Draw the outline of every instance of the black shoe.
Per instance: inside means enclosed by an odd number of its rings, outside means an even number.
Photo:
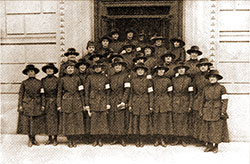
[[[167,147],[167,145],[164,140],[165,139],[161,139],[161,144],[163,147]]]
[[[101,148],[103,145],[102,141],[100,140],[99,139],[98,144]]]
[[[29,139],[28,142],[28,147],[32,147],[33,144],[31,139]]]
[[[124,140],[122,138],[121,143],[121,144],[124,148],[126,145],[126,144]]]
[[[97,140],[95,140],[93,144],[91,145],[95,147],[98,145],[98,144]]]
[[[117,144],[117,140],[113,140],[110,144],[110,145],[114,145]]]
[[[138,140],[135,145],[137,146],[135,147],[140,147],[140,142]]]
[[[213,153],[217,153],[218,151],[218,146],[217,145],[213,147],[212,151]]]
[[[174,142],[170,145],[174,146],[178,145],[179,141],[178,140]]]
[[[69,148],[73,148],[74,145],[73,145],[72,141],[69,141],[68,146]]]
[[[48,142],[45,143],[45,145],[49,145],[53,143],[53,141],[54,140],[50,139],[46,141]]]
[[[183,147],[186,147],[187,145],[185,141],[182,141],[181,144]]]
[[[159,146],[159,141],[157,139],[154,144],[155,147]]]
[[[34,145],[39,146],[40,144],[35,140],[33,140],[32,143]]]
[[[58,144],[57,139],[54,139],[53,144],[53,146],[57,146]]]

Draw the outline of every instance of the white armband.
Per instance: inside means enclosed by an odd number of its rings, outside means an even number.
[[[124,82],[124,87],[126,88],[130,88],[131,87],[131,83],[130,82],[126,82],[125,84]]]
[[[126,52],[124,49],[121,53],[121,54],[125,54]]]
[[[149,87],[148,89],[148,93],[154,92],[153,91],[153,87]]]
[[[228,99],[229,96],[226,94],[224,94],[220,97],[223,99]]]
[[[178,77],[179,75],[179,73],[177,73],[176,72],[175,77]]]
[[[188,87],[188,91],[191,92],[193,92],[193,87],[191,86],[192,87]]]
[[[84,89],[84,87],[85,86],[81,85],[79,86],[78,87],[79,92],[80,91]]]
[[[40,91],[40,93],[45,93],[44,88],[41,88]]]
[[[110,84],[106,84],[105,87],[105,89],[110,89]]]
[[[136,50],[137,51],[141,51],[141,47],[137,47]]]
[[[152,79],[152,74],[151,76],[150,74],[145,77],[148,79]]]
[[[171,87],[168,87],[168,92],[174,91],[173,90],[173,86],[169,86]]]

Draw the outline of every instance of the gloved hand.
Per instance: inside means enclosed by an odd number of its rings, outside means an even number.
[[[21,112],[19,113],[23,112],[23,107],[20,106],[18,109],[18,112]]]

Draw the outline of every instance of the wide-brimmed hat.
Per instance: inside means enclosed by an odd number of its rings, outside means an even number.
[[[170,41],[173,45],[175,41],[176,43],[176,41],[180,43],[181,46],[184,46],[185,44],[185,42],[179,37],[174,37],[176,38],[172,38]]]
[[[108,59],[109,62],[111,63],[115,62],[112,60],[119,58],[119,60],[123,61],[121,60],[123,60],[123,56],[118,54],[119,53],[113,53]]]
[[[93,41],[88,41],[86,48],[87,50],[89,46],[93,46],[96,47],[95,42]]]
[[[94,69],[98,67],[104,68],[105,67],[105,63],[104,65],[103,61],[98,61],[92,65],[91,68]]]
[[[105,39],[106,39],[110,42],[109,43],[113,40],[107,35],[103,35],[105,36],[101,37],[99,41],[101,42]]]
[[[198,46],[193,46],[188,50],[187,51],[188,54],[195,53],[199,54],[197,55],[202,55],[202,52],[200,51]]]
[[[142,32],[138,33],[138,36],[146,36],[146,35],[144,31],[140,31]]]
[[[110,35],[112,35],[116,33],[120,34],[119,29],[117,28],[113,28],[112,30],[111,28]]]
[[[134,29],[130,28],[125,31],[126,34],[130,32],[134,33],[135,34],[136,33]]]
[[[169,69],[169,68],[162,65],[158,65],[154,67],[152,71],[152,74],[156,73],[158,70],[163,69],[164,69],[166,73]]]
[[[210,66],[214,65],[210,62],[209,62],[208,58],[202,58],[198,61],[200,62],[195,66],[200,67],[202,65],[206,65]]]
[[[126,63],[121,61],[116,61],[118,62],[114,62],[110,65],[113,67],[117,65],[123,65],[121,66],[125,67],[128,65]]]
[[[150,45],[146,45],[146,46],[142,48],[142,52],[144,53],[144,50],[147,48],[151,49],[152,53],[151,51],[151,54],[154,54],[155,50],[155,48],[154,47]]]
[[[78,51],[77,53],[75,48],[69,48],[65,54],[64,52],[64,56],[74,55],[77,56],[79,55]]]
[[[174,71],[176,71],[177,72],[179,68],[185,68],[186,72],[189,68],[187,65],[186,66],[184,62],[180,62],[174,67]]]
[[[176,55],[171,52],[168,52],[164,54],[161,56],[162,61],[165,61],[165,57],[172,57],[172,60],[175,59],[176,56],[174,56]]]
[[[132,59],[132,60],[134,63],[139,60],[142,59],[144,60],[144,63],[147,59],[147,57],[145,57],[143,53],[139,52],[137,52],[135,58]]]
[[[135,65],[133,69],[133,70],[135,73],[137,69],[141,68],[145,70],[146,73],[148,70],[148,69],[143,63],[139,63]]]
[[[99,57],[100,59],[103,58],[103,55],[101,55],[96,53],[92,55],[89,57],[90,62],[91,61],[94,59],[92,58]]]
[[[136,46],[132,44],[126,43],[127,44],[123,45],[122,49],[124,49],[124,50],[129,47],[132,47],[130,48],[135,49]]]
[[[53,69],[54,70],[54,74],[55,74],[59,71],[58,70],[54,65],[53,63],[48,63],[48,64],[42,67],[42,71],[46,73],[46,70],[49,69]]]
[[[36,75],[40,70],[33,65],[31,64],[29,64],[29,66],[28,64],[22,72],[23,74],[27,75],[27,72],[31,70],[35,70],[34,71]]]
[[[77,68],[78,68],[82,65],[85,65],[87,68],[91,65],[84,59],[80,59],[76,65],[74,66]]]
[[[160,35],[156,35],[152,36],[150,40],[152,41],[159,40],[165,40],[166,38]]]
[[[224,78],[220,75],[218,70],[211,70],[206,76],[205,74],[205,78],[208,79],[209,79],[210,76],[216,76],[218,80],[220,80]]]

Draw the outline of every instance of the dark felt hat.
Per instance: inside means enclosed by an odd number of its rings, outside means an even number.
[[[200,51],[198,46],[193,46],[188,50],[187,51],[188,54],[195,53],[199,54],[197,55],[202,55],[202,52]]]
[[[166,73],[169,69],[169,68],[162,65],[158,65],[154,67],[152,71],[152,74],[156,73],[158,70],[163,69],[164,69]]]
[[[53,63],[48,63],[48,64],[42,67],[42,71],[46,73],[46,70],[49,69],[53,69],[54,70],[54,74],[55,74],[59,71],[58,70],[54,65]]]
[[[165,57],[172,57],[172,60],[175,59],[176,56],[174,56],[176,55],[170,52],[168,52],[164,54],[161,56],[162,61],[165,61]]]
[[[84,59],[80,59],[76,65],[74,66],[77,68],[78,68],[82,65],[85,65],[87,68],[91,65]]]
[[[146,36],[145,32],[143,31],[145,30],[141,31],[138,35],[139,36]]]
[[[119,29],[117,28],[113,28],[112,30],[111,28],[110,35],[112,35],[116,33],[120,34]]]
[[[27,72],[31,70],[33,70],[35,73],[36,75],[40,70],[33,65],[31,64],[29,64],[29,66],[28,64],[22,72],[23,74],[27,75]]]
[[[210,62],[209,62],[208,58],[202,58],[198,61],[200,62],[195,66],[200,67],[202,65],[206,65],[210,66],[214,65]]]
[[[113,53],[108,59],[109,62],[112,63],[115,61],[113,60],[120,58],[118,59],[122,61],[123,60],[123,56],[118,54],[119,53]]]
[[[131,60],[135,63],[137,60],[142,59],[144,60],[144,63],[147,59],[147,57],[145,57],[143,53],[139,52],[137,52],[136,55],[136,57]]]
[[[94,59],[92,58],[99,57],[100,59],[103,58],[103,56],[99,54],[96,53],[92,55],[89,57],[90,62],[91,61]]]
[[[101,42],[106,39],[107,41],[108,39],[109,43],[113,40],[107,35],[103,35],[105,36],[101,37],[99,41]]]
[[[131,28],[127,29],[125,32],[126,34],[131,32],[135,34],[136,33],[135,30],[134,30]]]
[[[121,48],[123,49],[127,49],[125,48],[132,47],[130,48],[135,49],[135,45],[127,43]]]
[[[105,63],[104,65],[103,61],[98,61],[92,65],[91,68],[95,69],[95,68],[99,67],[104,68],[105,67]]]
[[[96,47],[95,44],[95,42],[93,41],[88,41],[86,48],[87,50],[89,46],[93,46]]]
[[[220,75],[218,70],[212,70],[204,77],[207,79],[209,79],[210,76],[216,76],[218,80],[220,80],[224,78]]]
[[[65,54],[64,52],[64,56],[74,55],[77,56],[79,55],[78,51],[77,53],[75,48],[69,48]]]
[[[123,65],[121,66],[126,67],[128,65],[124,62],[119,61],[115,62],[114,62],[110,65],[113,67],[117,65]]]
[[[166,38],[160,35],[154,35],[153,38],[152,36],[150,40],[154,41],[159,40],[166,40]]]
[[[133,70],[135,73],[137,69],[141,68],[145,70],[146,73],[148,70],[148,68],[142,63],[138,63],[138,65],[137,63],[133,69]]]
[[[154,54],[155,50],[155,48],[154,47],[150,45],[145,45],[147,46],[143,47],[142,51],[144,54],[144,50],[147,48],[151,49],[152,53],[150,54]]]
[[[185,42],[179,37],[174,37],[176,38],[172,38],[170,41],[173,45],[175,41],[176,43],[176,41],[180,43],[181,46],[184,46],[185,44]]]
[[[189,68],[187,65],[186,66],[184,62],[179,62],[174,68],[175,71],[177,72],[179,68],[185,68],[186,72]]]

